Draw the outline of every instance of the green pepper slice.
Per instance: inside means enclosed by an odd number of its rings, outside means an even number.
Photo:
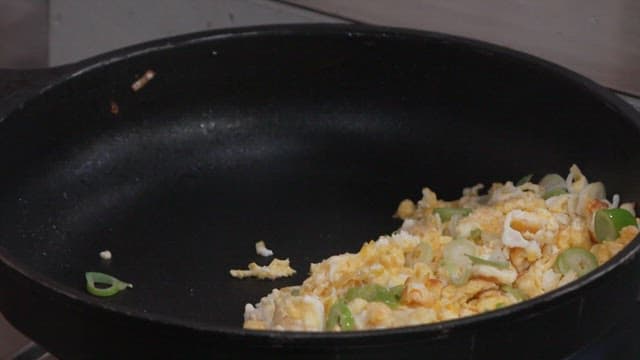
[[[345,302],[350,302],[356,298],[360,298],[370,302],[381,302],[391,307],[396,307],[400,300],[403,289],[402,285],[389,289],[377,284],[369,284],[358,287],[350,288],[344,297]]]
[[[513,296],[516,300],[521,301],[527,300],[527,296],[519,289],[508,285],[502,285],[501,290]]]
[[[505,261],[493,261],[474,256],[473,255],[465,254],[471,261],[474,264],[491,266],[500,269],[505,269],[509,268],[509,263]]]
[[[354,330],[355,328],[355,322],[351,312],[344,300],[337,300],[331,307],[327,319],[325,326],[328,331],[332,331],[338,324],[341,330],[345,331]]]
[[[555,269],[562,274],[566,274],[571,271],[575,272],[579,276],[581,276],[596,268],[598,264],[596,257],[589,251],[582,248],[567,248],[559,254],[554,265]]]
[[[133,285],[120,280],[110,275],[98,272],[85,272],[86,288],[89,293],[96,296],[105,297],[112,296],[123,290],[127,288],[132,288]],[[108,287],[97,287],[96,284],[100,284],[109,285]]]
[[[567,189],[563,188],[556,188],[545,192],[542,196],[545,200],[550,198],[553,197],[561,195],[566,194],[568,193]]]
[[[401,298],[404,291],[404,285],[399,285],[389,288],[389,291],[394,298],[398,300],[396,301],[399,302]]]
[[[442,222],[446,222],[450,220],[453,215],[459,215],[463,217],[469,215],[473,210],[469,208],[462,208],[444,207],[441,208],[434,208],[433,210],[434,214],[438,214]]]
[[[627,210],[620,208],[615,208],[611,209],[601,209],[596,212],[594,219],[594,230],[597,241],[610,241],[615,240],[619,237],[619,233],[622,228],[632,225],[637,226],[635,217]]]
[[[515,185],[518,186],[524,185],[525,184],[531,180],[533,176],[533,174],[527,174],[518,180]]]

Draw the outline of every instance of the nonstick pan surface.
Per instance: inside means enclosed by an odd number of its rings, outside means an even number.
[[[531,301],[480,316],[426,326],[349,334],[256,332],[242,330],[244,303],[255,303],[273,288],[297,284],[307,276],[309,264],[334,254],[357,251],[363,242],[391,232],[401,224],[391,216],[401,198],[419,198],[422,186],[429,186],[444,198],[457,198],[463,186],[515,179],[527,173],[565,172],[572,163],[578,163],[590,179],[600,180],[625,200],[640,201],[637,113],[605,89],[569,71],[536,58],[488,44],[440,34],[352,25],[308,25],[252,28],[196,34],[144,44],[57,69],[9,76],[20,81],[3,87],[12,91],[0,109],[0,161],[5,169],[0,180],[0,310],[17,327],[63,358],[207,355],[217,357],[265,354],[327,357],[354,356],[381,357],[426,354],[456,358],[495,358],[500,346],[520,349],[518,358],[556,358],[571,353],[612,326],[634,308],[638,288],[637,239],[609,263],[578,282]],[[280,258],[289,258],[297,275],[274,281],[232,279],[228,270],[270,261],[255,255],[254,242],[264,239]],[[135,287],[110,298],[94,298],[83,289],[85,271],[103,271],[133,283]],[[137,92],[129,86],[149,69],[156,76]],[[107,248],[114,254],[111,262],[102,261],[97,254]]]

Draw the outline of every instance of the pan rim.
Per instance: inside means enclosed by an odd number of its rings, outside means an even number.
[[[19,106],[8,113],[6,118],[11,117],[25,107],[32,100],[64,83],[91,71],[137,56],[209,42],[238,38],[270,36],[310,36],[335,35],[353,37],[374,37],[421,38],[464,46],[468,48],[514,59],[542,69],[574,84],[580,85],[604,104],[617,112],[636,129],[640,130],[640,114],[606,88],[573,71],[535,56],[486,42],[448,34],[419,30],[358,24],[287,24],[244,27],[192,33],[143,43],[116,50],[57,68],[66,70],[61,75]],[[476,324],[525,313],[524,309],[541,308],[550,304],[570,300],[573,293],[581,288],[595,285],[616,268],[634,258],[640,250],[640,235],[614,257],[588,275],[552,291],[522,303],[485,313],[435,323],[397,328],[348,332],[317,332],[248,330],[237,327],[216,325],[159,314],[144,312],[132,307],[108,304],[88,294],[80,296],[78,290],[59,283],[11,257],[9,250],[0,245],[0,263],[12,271],[36,283],[47,290],[78,303],[100,311],[165,325],[206,332],[214,332],[228,335],[276,340],[280,343],[295,342],[302,339],[314,342],[355,339],[380,339],[416,333],[427,334],[445,334],[451,331],[466,329]]]

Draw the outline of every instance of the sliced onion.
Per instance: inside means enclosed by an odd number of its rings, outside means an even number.
[[[567,207],[568,211],[572,216],[576,214],[575,213],[577,206],[578,198],[577,194],[569,194],[568,197]]]
[[[553,173],[545,175],[540,181],[539,184],[543,189],[543,192],[548,192],[557,189],[566,188],[566,180],[561,176],[557,174]]]
[[[447,226],[447,229],[451,237],[456,238],[457,236],[457,226],[459,221],[462,217],[462,215],[458,214],[454,214],[456,215],[451,216]]]
[[[635,203],[631,202],[627,202],[620,205],[620,208],[624,209],[628,211],[634,216],[636,216],[635,207]]]
[[[463,285],[467,283],[471,275],[471,265],[466,265],[447,263],[444,266],[445,269],[450,282],[454,285],[459,286]]]
[[[570,193],[577,193],[581,191],[588,184],[588,180],[577,166],[578,165],[573,164],[570,168],[570,172],[566,179],[566,183],[565,185],[567,189],[568,189]]]
[[[410,252],[406,258],[406,266],[410,267],[419,262],[427,264],[431,263],[433,259],[433,253],[432,248],[429,243],[424,242],[420,242],[415,248],[412,252]]]
[[[615,208],[619,207],[620,203],[620,198],[619,194],[614,194],[612,198],[612,201],[610,205],[610,208]]]
[[[587,206],[592,200],[599,199],[606,199],[606,193],[605,188],[602,182],[595,182],[587,185],[580,191],[578,197],[575,210],[577,214],[583,216],[587,215]]]
[[[476,245],[472,242],[468,240],[464,239],[456,239],[446,244],[443,250],[443,260],[448,263],[457,264],[469,264],[470,266],[471,262],[467,255],[476,256]]]
[[[465,239],[457,239],[446,244],[443,250],[443,255],[442,264],[451,283],[458,286],[465,284],[471,275],[472,262],[467,255],[475,256],[477,251],[474,243]]]

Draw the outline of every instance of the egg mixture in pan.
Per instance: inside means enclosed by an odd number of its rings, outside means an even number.
[[[403,220],[402,227],[395,232],[364,244],[359,252],[333,256],[319,263],[311,264],[311,274],[301,285],[274,290],[256,305],[246,304],[244,316],[244,327],[250,329],[313,331],[339,331],[375,329],[425,324],[477,314],[517,303],[567,284],[609,260],[637,235],[638,229],[633,203],[620,203],[618,194],[607,200],[603,183],[590,182],[574,164],[566,178],[556,174],[545,175],[537,184],[528,176],[517,182],[494,183],[485,195],[478,194],[484,187],[480,184],[463,190],[463,196],[455,201],[443,201],[430,188],[423,188],[420,201],[402,200],[395,215]]]

